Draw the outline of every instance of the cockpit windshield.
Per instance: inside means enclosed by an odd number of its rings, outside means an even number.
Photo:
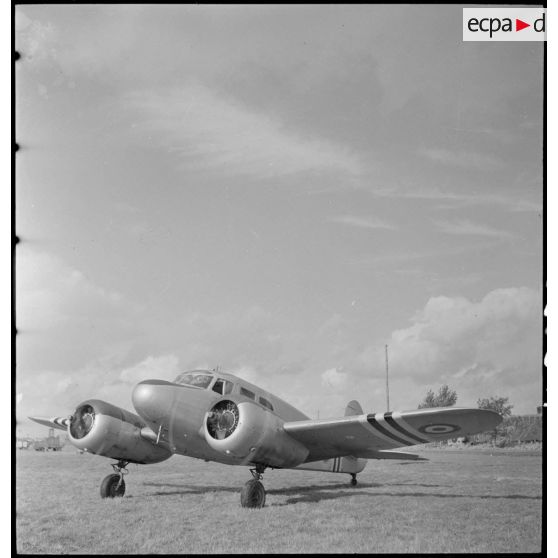
[[[189,385],[199,387],[206,390],[215,376],[207,373],[199,372],[193,371],[195,372],[185,372],[179,375],[173,382],[184,385]]]

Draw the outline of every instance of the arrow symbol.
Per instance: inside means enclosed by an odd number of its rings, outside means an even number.
[[[524,29],[531,26],[527,23],[521,20],[516,18],[516,32]]]

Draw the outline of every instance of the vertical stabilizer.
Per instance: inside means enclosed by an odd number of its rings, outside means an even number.
[[[345,416],[351,416],[360,415],[364,414],[361,406],[358,401],[354,400],[351,400],[347,405],[345,411]]]

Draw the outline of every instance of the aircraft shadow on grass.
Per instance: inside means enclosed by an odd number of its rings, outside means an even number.
[[[369,492],[362,489],[393,487],[449,488],[449,485],[444,485],[417,483],[359,483],[358,487],[347,489],[346,483],[323,485],[306,485],[287,488],[270,489],[266,492],[271,495],[288,496],[286,502],[269,503],[268,506],[282,506],[300,503],[313,503],[328,500],[347,498],[356,496],[363,497],[367,496],[372,497],[385,496],[397,498],[411,497],[420,498],[424,497],[443,498],[473,498],[494,500],[507,499],[542,500],[542,496],[534,496],[515,494],[506,495],[437,493],[429,492]],[[195,485],[160,483],[148,482],[143,485],[164,488],[177,488],[181,490],[153,492],[152,496],[192,495],[203,494],[210,492],[237,492],[238,488],[229,486],[207,485]]]

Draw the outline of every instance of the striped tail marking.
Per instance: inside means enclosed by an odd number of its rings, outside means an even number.
[[[332,472],[339,472],[341,465],[341,461],[342,457],[337,457],[333,459]]]
[[[51,420],[54,422],[54,423],[62,427],[67,428],[70,422],[68,418],[62,418],[56,417]]]

